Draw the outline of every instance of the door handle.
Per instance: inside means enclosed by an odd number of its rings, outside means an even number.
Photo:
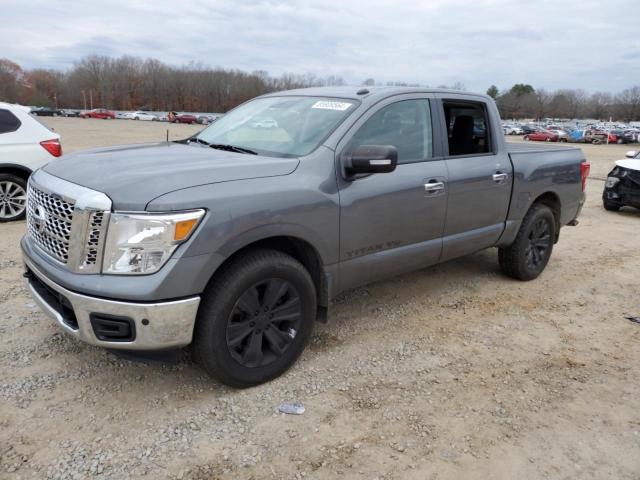
[[[432,181],[424,184],[425,192],[432,194],[434,194],[443,191],[445,187],[444,182],[434,181]]]
[[[493,174],[492,178],[495,183],[500,184],[504,183],[507,179],[508,178],[508,174],[506,173],[502,173],[498,172],[498,173]]]

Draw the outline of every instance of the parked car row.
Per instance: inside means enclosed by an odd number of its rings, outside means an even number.
[[[57,116],[102,119],[121,119],[145,121],[157,121],[175,123],[208,125],[215,122],[221,115],[207,114],[180,113],[172,111],[165,114],[160,112],[151,112],[143,110],[131,111],[113,111],[101,108],[85,110],[60,109],[49,107],[36,107],[31,109],[30,114],[37,116],[48,116],[57,117]]]
[[[593,125],[579,128],[575,127],[549,124],[543,126],[534,124],[516,125],[518,124],[503,124],[502,128],[505,135],[523,135],[523,140],[529,141],[564,142],[597,144],[608,143],[619,144],[636,143],[640,142],[640,129],[631,127],[612,129]]]

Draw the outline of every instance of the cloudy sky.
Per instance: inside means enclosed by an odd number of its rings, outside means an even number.
[[[66,68],[88,53],[153,57],[177,66],[193,61],[204,65],[247,70],[265,70],[272,74],[310,72],[320,76],[337,75],[356,85],[371,76],[378,82],[403,81],[435,86],[460,82],[469,90],[484,91],[492,83],[503,89],[521,81],[545,88],[583,88],[589,91],[617,91],[640,83],[640,5],[637,0],[427,0],[321,0],[317,1],[187,0],[172,1],[112,0],[87,2],[44,0],[0,0],[1,19],[0,54],[26,67]]]

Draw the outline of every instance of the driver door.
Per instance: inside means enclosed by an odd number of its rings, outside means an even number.
[[[447,172],[445,162],[439,155],[439,145],[434,139],[431,116],[431,107],[428,95],[402,95],[387,99],[375,106],[353,126],[338,146],[338,181],[340,200],[340,290],[350,288],[382,278],[421,268],[440,261],[447,199]],[[362,145],[394,145],[398,152],[398,165],[393,172],[348,178],[342,168],[340,157]]]

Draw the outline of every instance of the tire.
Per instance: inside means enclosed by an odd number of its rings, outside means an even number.
[[[192,347],[193,357],[211,377],[231,387],[244,388],[257,385],[278,377],[295,363],[310,339],[316,316],[316,293],[314,284],[306,268],[292,257],[274,250],[260,249],[245,254],[233,260],[214,277],[204,292],[197,316]]]
[[[603,206],[605,210],[610,211],[618,211],[622,206],[621,204],[614,202],[611,201],[603,197]]]
[[[532,280],[538,277],[546,266],[552,253],[556,232],[556,224],[552,210],[546,205],[538,203],[532,206],[525,216],[519,230],[515,240],[509,247],[499,248],[499,262],[502,272],[509,277],[524,281]]]
[[[20,177],[10,174],[0,174],[0,223],[9,222],[19,220],[25,217],[26,209],[26,201],[27,181]]]
[[[624,143],[622,139],[617,139],[616,143],[618,144],[622,144]]]
[[[525,135],[523,138],[524,141],[530,141],[530,139],[528,135]]]

